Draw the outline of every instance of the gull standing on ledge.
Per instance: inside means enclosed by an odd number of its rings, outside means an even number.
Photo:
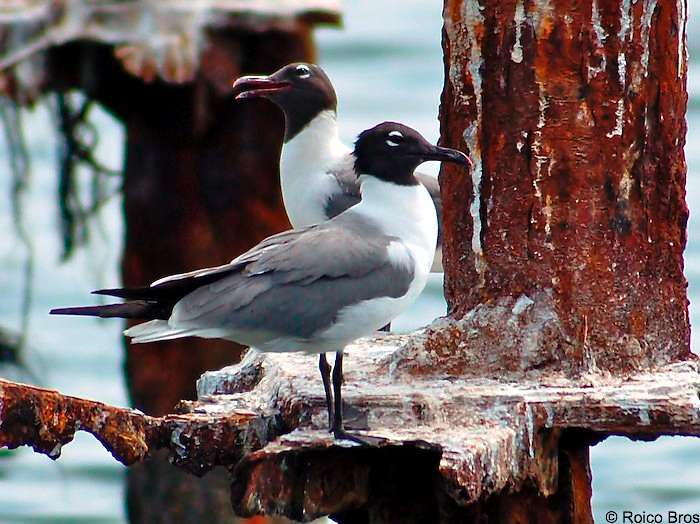
[[[319,65],[305,63],[295,63],[285,66],[269,76],[244,76],[235,81],[232,92],[237,99],[266,98],[279,107],[285,116],[285,132],[280,161],[280,179],[284,205],[292,227],[299,228],[322,222],[339,214],[360,201],[360,184],[354,172],[352,150],[339,140],[337,117],[337,96],[331,81]],[[416,172],[416,177],[428,190],[435,206],[438,217],[438,241],[432,271],[442,272],[441,227],[441,214],[442,207],[438,180],[434,177]]]
[[[228,264],[163,278],[146,287],[98,290],[93,293],[127,299],[122,304],[54,309],[51,314],[82,315],[147,320],[124,331],[136,344],[190,336],[228,339],[265,352],[337,353],[331,386],[328,370],[321,369],[331,430],[336,439],[363,440],[344,431],[341,394],[343,349],[350,343],[373,332],[403,312],[423,290],[432,264],[437,238],[437,220],[434,206],[427,190],[414,176],[414,169],[425,160],[453,161],[468,167],[469,159],[460,151],[431,145],[416,131],[401,124],[386,122],[360,134],[354,149],[354,170],[359,177],[362,191],[361,202],[330,220],[305,228],[288,231],[269,237]]]

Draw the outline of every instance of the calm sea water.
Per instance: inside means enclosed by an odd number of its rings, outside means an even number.
[[[33,162],[32,183],[26,199],[26,222],[34,240],[37,264],[27,359],[39,383],[68,393],[126,406],[123,380],[119,322],[49,317],[46,313],[51,306],[82,303],[92,288],[118,284],[118,260],[122,230],[118,196],[103,210],[100,222],[93,228],[90,249],[79,253],[70,263],[60,264],[57,231],[55,141],[48,112],[40,109],[25,115]],[[318,31],[319,61],[327,68],[340,93],[344,137],[348,142],[361,130],[381,120],[397,119],[419,129],[432,141],[438,138],[437,111],[442,80],[440,40],[440,10],[435,2],[408,0],[399,3],[356,0],[346,3],[345,29]],[[58,463],[25,449],[0,453],[0,523],[124,523],[123,491],[124,468],[117,464],[92,437],[80,432],[74,443],[65,447]],[[628,509],[651,512],[672,510],[700,512],[700,441],[686,438],[664,438],[652,443],[636,443],[613,437],[592,449],[594,509],[600,523],[606,511]],[[700,226],[695,215],[700,206],[700,64],[691,60],[689,128],[687,154],[689,168],[688,197],[691,213],[686,261],[693,324],[698,325],[700,282]],[[8,182],[0,191],[0,249],[0,326],[18,327],[23,253],[12,233]],[[436,277],[414,308],[393,325],[404,331],[423,324],[444,313],[440,279]],[[94,115],[101,133],[100,157],[115,168],[121,164],[122,130],[106,114]],[[690,20],[690,55],[700,54],[700,23]],[[3,369],[5,376],[36,382],[15,369]],[[0,163],[6,160],[5,144],[0,140]],[[700,341],[694,334],[693,347],[697,353]],[[427,169],[437,172],[437,166],[426,165]]]

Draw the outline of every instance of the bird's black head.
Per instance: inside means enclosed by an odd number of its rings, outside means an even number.
[[[435,146],[431,144],[419,133],[410,127],[394,122],[385,122],[362,132],[355,143],[354,155],[355,159],[355,169],[357,173],[369,175],[401,185],[414,185],[418,183],[414,175],[415,168],[423,162],[432,160],[453,162],[466,166],[472,165],[469,159],[463,152],[452,149]]]
[[[286,125],[285,141],[289,141],[320,113],[326,110],[336,111],[337,99],[335,91],[332,84],[322,68],[314,64],[302,63],[293,63],[285,66],[269,76],[244,76],[235,81],[233,85],[233,93],[236,99],[261,98],[266,98],[273,102],[284,112]]]

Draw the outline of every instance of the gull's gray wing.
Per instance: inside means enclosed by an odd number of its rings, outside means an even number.
[[[331,169],[328,174],[334,178],[338,186],[337,191],[332,194],[326,203],[325,213],[328,218],[333,218],[356,204],[361,200],[360,185],[354,169],[354,156],[349,153]]]
[[[368,299],[383,297],[400,297],[408,291],[414,273],[414,261],[407,249],[398,264],[389,257],[388,245],[399,239],[384,235],[351,212],[332,221],[300,230],[289,231],[269,238],[234,261],[237,271],[191,292],[176,304],[171,320],[176,326],[219,329],[232,332],[237,330],[281,336],[305,338],[330,326],[341,309]],[[398,243],[396,249],[406,249]]]

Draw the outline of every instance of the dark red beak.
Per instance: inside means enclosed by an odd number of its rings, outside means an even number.
[[[288,88],[292,85],[288,82],[274,80],[266,76],[245,76],[237,79],[233,85],[233,94],[236,99],[242,99],[260,97],[264,97],[269,93],[279,92]]]

